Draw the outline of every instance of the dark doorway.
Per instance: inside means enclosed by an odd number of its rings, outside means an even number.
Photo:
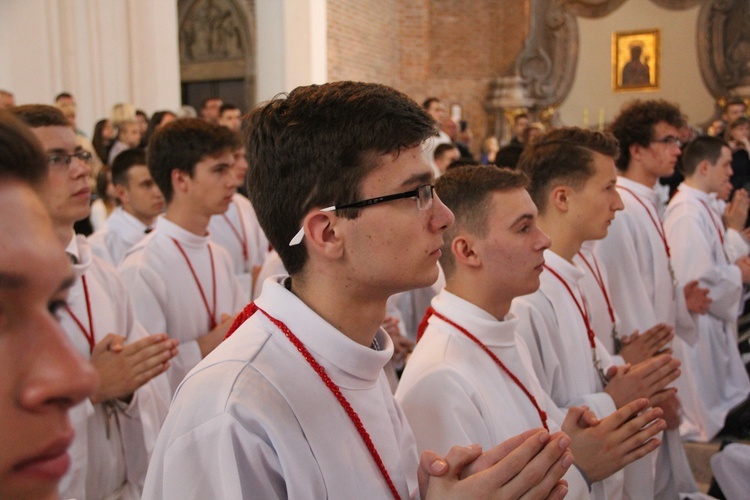
[[[220,80],[193,82],[182,82],[182,104],[190,105],[200,112],[201,105],[204,99],[211,97],[217,97],[221,98],[223,102],[232,104],[240,108],[243,113],[248,112],[248,107],[249,97],[246,92],[245,82],[241,79],[229,79],[225,80]]]

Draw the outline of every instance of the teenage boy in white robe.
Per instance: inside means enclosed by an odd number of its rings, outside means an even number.
[[[665,411],[671,407],[661,403],[675,398],[674,389],[664,389],[679,376],[678,361],[665,353],[633,365],[615,365],[608,352],[598,342],[591,326],[591,307],[579,284],[584,274],[572,261],[585,241],[601,239],[606,236],[609,225],[623,205],[615,187],[616,177],[614,157],[617,153],[617,142],[612,136],[576,128],[565,128],[552,131],[535,142],[522,156],[519,166],[532,178],[529,191],[539,210],[539,227],[552,238],[551,248],[545,252],[545,269],[540,278],[540,288],[536,293],[515,299],[511,309],[521,319],[518,330],[529,346],[536,371],[544,387],[559,406],[566,407],[572,404],[586,404],[601,418],[637,398],[648,397],[652,406],[666,406]],[[651,457],[630,466],[625,472],[625,494],[632,498],[640,498],[653,494]]]
[[[613,308],[617,313],[622,324],[622,332],[645,331],[660,322],[674,328],[675,337],[673,343],[685,342],[692,343],[697,339],[697,315],[706,313],[711,300],[706,289],[700,287],[697,281],[682,283],[675,280],[670,261],[669,241],[664,234],[659,197],[654,188],[659,178],[671,176],[680,153],[679,132],[684,120],[679,108],[663,100],[634,101],[623,108],[612,124],[612,132],[618,141],[619,147],[616,164],[618,170],[617,185],[624,207],[612,223],[606,237],[595,243],[594,252],[599,262],[606,270]],[[664,409],[668,403],[672,408],[664,413],[668,426],[657,461],[655,495],[668,495],[675,490],[686,493],[694,490],[694,482],[679,434],[680,411],[679,396],[664,402]]]
[[[290,275],[265,281],[260,298],[239,316],[234,333],[189,374],[176,394],[149,470],[144,498],[416,498],[420,495],[465,498],[495,494],[559,498],[567,487],[558,481],[567,470],[565,436],[539,431],[526,433],[482,454],[479,446],[454,448],[443,459],[426,452],[419,461],[411,429],[390,391],[383,368],[392,355],[393,345],[382,327],[388,296],[410,288],[428,285],[436,279],[443,231],[452,223],[453,216],[433,193],[433,175],[420,144],[434,132],[435,122],[406,95],[382,85],[344,82],[299,88],[252,111],[245,124],[250,172],[247,186],[261,225]],[[426,472],[444,475],[428,479]]]
[[[221,214],[212,216],[208,227],[212,241],[224,247],[229,253],[232,259],[237,277],[243,289],[245,301],[249,302],[252,298],[252,291],[259,273],[268,253],[268,240],[260,227],[254,210],[249,200],[240,193],[236,192],[226,212]],[[243,184],[248,170],[248,166],[244,145],[234,152],[234,168],[237,178],[238,186]]]
[[[74,223],[88,216],[90,198],[88,154],[77,145],[74,133],[59,108],[41,105],[26,105],[12,111],[27,124],[43,146],[49,162],[49,180],[40,194],[52,219],[55,231],[73,264],[76,279],[70,291],[68,305],[60,318],[61,324],[78,351],[92,362],[99,375],[101,385],[84,403],[71,411],[76,438],[71,449],[72,467],[59,486],[63,498],[103,498],[115,495],[125,499],[139,498],[151,450],[168,405],[168,392],[163,378],[156,377],[168,369],[170,360],[176,353],[176,342],[162,333],[147,335],[135,319],[129,295],[115,269],[92,254],[86,239],[73,231]]]
[[[698,317],[698,339],[691,347],[683,343],[676,345],[676,354],[683,360],[684,374],[678,384],[685,416],[679,429],[684,440],[710,441],[723,428],[729,411],[744,402],[750,392],[750,381],[737,345],[737,317],[742,303],[743,285],[750,283],[750,258],[746,255],[731,262],[727,254],[726,234],[721,215],[715,204],[716,194],[725,191],[732,173],[730,146],[720,139],[706,136],[697,138],[686,146],[682,155],[682,168],[685,179],[667,207],[664,224],[666,236],[671,245],[672,262],[677,280],[684,282],[698,279],[713,299],[706,314]],[[746,410],[745,414],[736,416],[745,419],[744,426],[750,429],[750,411]],[[737,427],[736,422],[727,422],[729,427]]]
[[[180,351],[167,374],[173,392],[187,373],[223,340],[234,316],[248,303],[236,278],[231,258],[224,248],[210,241],[209,222],[213,215],[224,213],[232,201],[238,182],[234,167],[234,153],[238,148],[238,137],[227,128],[198,119],[184,119],[167,124],[151,137],[147,159],[150,172],[166,199],[167,208],[156,229],[130,250],[119,269],[134,299],[136,315],[149,332],[164,331],[180,341]]]
[[[0,324],[0,365],[3,369],[0,385],[0,498],[57,498],[58,484],[70,466],[69,448],[75,436],[69,414],[72,407],[80,403],[95,390],[97,379],[95,370],[73,347],[59,322],[74,276],[63,246],[54,233],[49,215],[35,191],[43,188],[48,174],[47,159],[39,143],[27,127],[8,112],[0,110],[0,212],[4,215],[0,220],[0,306],[2,317]]]
[[[526,190],[528,178],[520,172],[487,167],[467,166],[447,173],[437,181],[436,191],[455,215],[456,223],[446,231],[440,261],[446,276],[446,287],[433,301],[426,329],[403,374],[396,396],[414,429],[418,449],[434,449],[440,454],[456,443],[465,444],[476,442],[488,447],[520,432],[545,424],[552,432],[561,428],[569,435],[576,466],[567,473],[571,498],[589,498],[589,489],[579,470],[592,482],[592,497],[605,498],[603,480],[633,461],[653,451],[658,445],[658,440],[648,440],[666,426],[662,420],[642,429],[663,412],[659,409],[648,410],[632,420],[628,419],[648,406],[647,399],[635,400],[600,422],[583,408],[572,407],[566,416],[542,389],[534,371],[527,345],[515,332],[519,320],[509,312],[512,299],[537,290],[544,260],[543,253],[551,241],[536,225],[536,209]],[[578,426],[587,418],[592,419],[593,427]]]
[[[93,233],[88,239],[94,253],[114,266],[118,266],[132,247],[154,229],[158,216],[163,213],[165,206],[164,197],[150,174],[146,162],[146,155],[143,149],[136,148],[122,151],[112,163],[112,182],[121,205],[114,210],[101,229]]]

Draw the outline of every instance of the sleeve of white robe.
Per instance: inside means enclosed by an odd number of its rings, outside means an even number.
[[[676,211],[669,216],[665,222],[665,229],[669,240],[673,242],[672,261],[676,276],[679,281],[685,283],[698,279],[700,286],[709,289],[709,296],[713,302],[709,305],[709,313],[727,322],[735,322],[742,292],[741,274],[739,268],[732,264],[716,264],[724,260],[724,255],[714,255],[715,249],[711,248],[710,242],[707,238],[699,214]]]
[[[168,449],[160,451],[161,460],[150,465],[142,500],[160,500],[168,498],[196,499],[286,498],[288,494],[285,484],[284,473],[275,451],[263,436],[262,427],[252,420],[241,422],[224,413],[215,417],[169,443]],[[295,475],[293,471],[285,471],[291,478]],[[248,432],[248,428],[262,433]]]
[[[614,402],[610,396],[603,392],[592,393],[570,398],[560,396],[564,392],[558,389],[564,385],[570,383],[559,360],[555,354],[555,348],[550,341],[549,336],[558,334],[558,328],[554,318],[554,314],[542,314],[538,308],[538,304],[533,305],[528,299],[530,295],[522,298],[516,298],[512,303],[511,311],[519,317],[517,332],[524,340],[529,350],[534,370],[544,391],[548,394],[558,407],[563,408],[574,406],[586,405],[595,413],[598,418],[604,418],[616,410]],[[606,349],[600,348],[597,352],[606,353]],[[607,356],[607,361],[611,364],[611,359]],[[590,359],[591,355],[587,353]]]
[[[120,269],[123,279],[127,286],[133,301],[135,316],[146,331],[151,334],[165,332],[173,338],[179,338],[175,333],[167,331],[167,321],[165,313],[167,309],[167,287],[160,277],[147,269],[134,266],[122,266]],[[202,359],[201,352],[197,340],[180,341],[177,355],[169,361],[171,365],[167,373],[172,389],[176,388],[186,373]]]

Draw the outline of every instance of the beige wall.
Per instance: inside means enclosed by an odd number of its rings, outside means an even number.
[[[604,119],[607,123],[614,118],[622,104],[636,98],[641,99],[663,98],[679,104],[691,123],[702,123],[710,118],[714,110],[713,99],[706,89],[700,75],[696,45],[696,30],[699,7],[681,11],[667,10],[657,6],[649,0],[629,0],[612,14],[602,19],[579,19],[580,45],[579,59],[574,86],[569,95],[560,108],[561,119],[564,125],[582,126],[584,109],[589,109],[589,126],[594,127],[598,125],[600,109],[604,109]],[[656,28],[661,29],[661,54],[660,87],[659,91],[637,92],[613,92],[611,78],[611,37],[613,32],[638,30]]]

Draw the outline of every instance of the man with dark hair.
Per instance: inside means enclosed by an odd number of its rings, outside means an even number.
[[[623,205],[615,187],[617,177],[613,159],[617,153],[617,141],[610,135],[578,128],[564,128],[551,131],[526,147],[518,167],[530,176],[529,194],[539,210],[538,226],[552,238],[552,245],[544,254],[545,263],[538,292],[514,300],[511,310],[520,317],[518,331],[529,347],[535,370],[544,388],[559,407],[586,404],[600,419],[640,398],[648,398],[651,406],[662,406],[661,402],[674,396],[674,390],[664,389],[679,376],[679,362],[667,354],[649,358],[634,365],[617,365],[594,335],[587,299],[582,290],[580,281],[585,273],[573,263],[584,242],[605,237],[609,225]],[[624,494],[632,498],[653,496],[652,461],[650,457],[625,470]],[[613,479],[607,487],[616,487],[617,479]]]
[[[54,233],[49,216],[35,191],[43,188],[47,175],[47,160],[37,140],[25,126],[8,112],[0,111],[0,210],[4,216],[0,219],[0,306],[3,315],[0,325],[0,365],[4,368],[0,381],[0,443],[0,498],[56,498],[59,481],[70,467],[69,448],[73,439],[69,411],[94,391],[97,377],[92,366],[73,348],[58,321],[74,279],[70,263]]]
[[[442,175],[447,170],[449,165],[460,158],[460,152],[454,144],[450,143],[444,143],[438,145],[435,149],[433,157],[435,165]]]
[[[528,113],[523,113],[516,114],[513,119],[512,137],[508,145],[522,148],[524,145],[528,127],[529,129],[530,119]]]
[[[709,305],[708,314],[698,316],[698,339],[692,346],[683,342],[675,344],[675,352],[683,362],[685,375],[678,382],[684,410],[680,431],[683,438],[692,441],[711,441],[726,424],[728,431],[750,430],[750,413],[745,408],[745,414],[733,416],[744,418],[745,422],[737,422],[727,418],[731,410],[744,402],[750,393],[750,382],[737,345],[737,317],[742,303],[743,285],[750,283],[750,258],[746,255],[732,262],[728,259],[725,243],[726,234],[714,195],[729,189],[729,180],[732,174],[731,150],[725,141],[704,135],[689,143],[683,153],[682,162],[685,179],[670,202],[665,215],[665,236],[671,244],[671,254],[676,278],[683,282],[697,280],[709,289],[710,296],[717,298]]]
[[[233,316],[246,304],[230,257],[224,248],[212,242],[207,229],[211,216],[226,212],[238,185],[238,180],[233,168],[235,151],[239,145],[238,137],[226,128],[198,119],[183,119],[172,122],[157,130],[150,141],[147,159],[150,173],[166,199],[166,213],[159,221],[156,229],[132,248],[120,266],[120,271],[134,299],[136,315],[148,332],[165,331],[180,341],[180,351],[167,374],[173,393],[188,372],[220,343],[230,325]]]
[[[220,109],[223,103],[220,97],[208,97],[202,101],[200,112],[200,118],[212,124],[217,124],[220,116]]]
[[[659,178],[670,176],[681,152],[678,131],[684,120],[678,107],[663,100],[634,101],[624,106],[612,124],[611,129],[619,144],[619,154],[615,161],[618,169],[617,185],[624,207],[611,224],[607,236],[594,245],[594,254],[607,273],[612,308],[617,311],[623,332],[646,331],[654,325],[663,323],[674,328],[674,343],[685,341],[692,343],[697,339],[696,324],[697,314],[705,313],[710,302],[707,289],[700,288],[697,281],[681,284],[675,280],[670,261],[670,244],[664,233],[658,194],[654,188]],[[664,443],[657,458],[655,495],[694,492],[695,486],[679,436],[679,400],[673,399],[669,405],[665,405],[668,428],[664,435]]]
[[[49,164],[49,178],[39,193],[52,220],[58,240],[64,245],[73,266],[75,278],[65,312],[60,314],[60,323],[79,352],[91,361],[99,374],[100,384],[84,403],[71,411],[76,438],[71,449],[72,467],[61,483],[60,491],[63,498],[104,498],[116,493],[126,499],[139,498],[148,457],[168,403],[165,381],[157,377],[169,368],[169,361],[176,353],[176,343],[163,333],[147,336],[135,319],[127,290],[114,268],[92,254],[85,237],[73,233],[73,224],[88,215],[90,192],[88,183],[90,155],[77,145],[74,133],[61,111],[53,106],[28,105],[14,108],[13,112],[27,124],[43,146]]]
[[[236,106],[229,103],[225,103],[221,105],[219,112],[218,124],[226,127],[235,132],[239,132],[241,125],[241,110]]]
[[[597,496],[604,487],[600,482],[630,462],[652,451],[659,443],[650,439],[664,423],[657,420],[647,429],[641,429],[659,417],[661,410],[648,410],[632,421],[627,420],[647,407],[646,399],[633,402],[600,422],[583,408],[571,408],[567,417],[543,390],[532,366],[532,360],[525,342],[516,334],[517,318],[509,312],[513,298],[534,292],[538,288],[544,253],[551,240],[536,225],[536,208],[525,188],[529,180],[523,173],[492,167],[468,166],[449,172],[437,181],[436,191],[455,214],[456,223],[444,233],[444,245],[440,260],[446,276],[446,287],[433,301],[423,323],[426,329],[406,367],[396,394],[414,430],[419,450],[428,449],[444,452],[453,444],[478,443],[487,448],[513,435],[541,425],[554,432],[562,428],[569,436],[576,465],[593,484],[593,492]],[[573,498],[588,496],[588,486],[577,469],[570,469],[566,475]],[[612,450],[604,456],[594,448]],[[581,427],[578,422],[587,420],[592,426]]]
[[[433,194],[433,175],[422,153],[422,141],[434,132],[434,121],[408,97],[383,85],[345,82],[297,88],[285,98],[277,98],[251,112],[245,125],[248,135],[249,191],[261,225],[290,275],[267,279],[260,297],[238,317],[234,333],[188,375],[178,391],[156,447],[144,498],[216,497],[247,498],[414,498],[426,492],[446,499],[486,495],[495,487],[516,498],[531,488],[544,498],[552,489],[556,498],[566,488],[557,482],[566,469],[558,461],[567,448],[544,432],[529,433],[486,453],[479,461],[480,447],[452,449],[444,460],[427,453],[419,463],[410,427],[391,394],[383,369],[393,352],[391,340],[381,327],[389,295],[414,287],[430,285],[437,277],[442,233],[452,222],[451,212]],[[469,462],[485,471],[459,481],[458,474]],[[502,459],[509,450],[518,446],[511,459]],[[427,491],[427,472],[448,477],[431,477]],[[196,456],[214,457],[208,461],[195,461]]]
[[[438,97],[429,97],[423,102],[422,107],[433,119],[435,128],[433,134],[426,138],[424,142],[424,153],[436,177],[440,176],[441,172],[435,162],[435,152],[438,146],[442,144],[453,145],[452,139],[441,127],[446,118],[446,111],[443,103]]]
[[[126,256],[126,252],[153,230],[159,215],[163,213],[165,206],[164,197],[152,177],[147,166],[145,150],[138,148],[124,150],[113,161],[111,174],[116,196],[121,203],[110,215],[102,228],[89,237],[89,242],[94,253],[114,266],[118,266]]]

